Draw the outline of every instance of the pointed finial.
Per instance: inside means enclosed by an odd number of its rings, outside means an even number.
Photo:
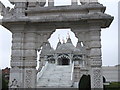
[[[65,42],[64,38],[64,36],[62,40],[64,45]]]
[[[60,43],[60,34],[58,34],[58,39]]]
[[[52,48],[54,48],[53,44],[51,47]]]
[[[67,34],[66,40],[70,39],[70,37],[69,30]]]
[[[68,33],[68,38],[70,38],[70,33],[68,31],[67,35]]]

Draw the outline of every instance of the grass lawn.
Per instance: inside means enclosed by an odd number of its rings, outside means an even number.
[[[120,90],[120,82],[113,82],[111,83],[109,84],[111,85],[106,85],[104,90]]]

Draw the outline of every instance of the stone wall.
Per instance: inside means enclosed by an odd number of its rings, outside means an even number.
[[[119,72],[120,72],[119,68],[118,67],[118,66],[104,66],[102,67],[103,71],[103,75],[105,78],[107,82],[118,82],[119,81],[120,83],[120,79],[118,78],[120,74]],[[120,67],[120,66],[119,66],[119,67]]]

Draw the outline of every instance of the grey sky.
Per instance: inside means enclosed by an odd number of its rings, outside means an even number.
[[[120,2],[119,0],[118,9],[118,17],[119,15],[118,19],[118,23],[119,27],[118,25],[118,30],[120,30]],[[120,47],[118,46],[118,61],[120,64],[120,54],[119,56],[120,52]],[[118,38],[120,38],[120,31],[118,31]],[[118,44],[119,46],[120,44],[120,39],[118,39]]]
[[[120,0],[98,0],[100,3],[107,7],[106,9],[106,13],[111,15],[114,16],[114,20],[109,28],[102,30],[102,37],[101,35],[102,42],[101,40],[102,44],[102,55],[103,65],[108,65],[106,66],[114,65],[118,64],[118,1]],[[11,36],[12,34],[6,29],[1,26],[0,27],[0,68],[10,67],[10,61],[11,57],[10,59],[11,53],[11,44],[12,36]],[[77,42],[77,40],[74,35],[70,30],[63,30],[65,31],[56,30],[58,31],[54,33],[49,40],[52,46],[55,47],[58,41],[58,37],[60,33],[60,35],[61,41],[63,37],[65,39],[67,36],[68,31],[70,33],[70,37],[71,37],[74,44],[74,46]],[[58,5],[65,4],[63,5],[68,5],[70,4],[70,0],[55,0],[55,4]],[[9,6],[14,7],[7,1],[9,0],[0,0],[2,2],[6,5],[4,6]]]

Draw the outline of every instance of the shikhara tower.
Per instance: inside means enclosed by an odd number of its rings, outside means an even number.
[[[73,80],[73,76],[74,78],[74,84],[70,82],[66,84],[66,87],[73,86],[77,86],[78,78],[80,79],[81,75],[84,74],[90,74],[91,82],[91,88],[103,88],[102,72],[101,65],[102,67],[101,50],[101,28],[108,28],[113,20],[113,17],[107,14],[105,14],[105,11],[106,7],[101,4],[96,1],[98,0],[89,0],[89,2],[85,2],[84,0],[81,0],[81,5],[78,5],[77,1],[75,0],[71,0],[72,4],[73,5],[67,6],[54,6],[54,0],[48,0],[48,6],[49,7],[44,7],[44,6],[47,2],[31,2],[28,0],[21,2],[22,0],[18,2],[15,1],[17,0],[11,0],[9,1],[16,6],[12,9],[7,8],[2,4],[1,3],[2,11],[2,25],[10,31],[11,31],[12,35],[12,48],[11,65],[10,78],[9,87],[12,88],[36,88],[42,86],[48,86],[56,85],[53,83],[50,85],[46,83],[47,81],[52,82],[49,80],[53,80],[52,77],[46,81],[45,81],[44,85],[41,84],[43,79],[42,78],[41,80],[43,74],[41,73],[45,71],[44,67],[42,70],[42,65],[45,67],[47,66],[52,68],[54,66],[49,66],[53,63],[56,63],[53,65],[59,65],[64,67],[56,67],[56,69],[60,71],[58,73],[62,72],[67,73],[68,78],[66,78],[66,81]],[[53,49],[49,47],[49,43],[47,44],[46,43],[50,36],[56,29],[61,29],[66,28],[70,28],[75,34],[78,39],[78,43],[82,42],[84,46],[82,47],[78,45],[78,48],[73,47],[71,43],[70,45],[70,40],[65,44],[65,48],[62,48],[64,44],[59,46],[56,50],[57,53],[53,54],[54,50]],[[47,55],[45,56],[41,54],[44,53],[44,49],[41,53],[40,65],[39,72],[36,70],[37,62],[37,51],[42,45],[48,45],[49,50],[47,52],[52,56]],[[62,84],[62,79],[59,85],[58,86],[58,82],[56,86],[62,87],[65,86],[65,83]],[[83,65],[84,67],[85,68],[81,67],[81,69],[77,68],[71,68],[76,65],[77,66]],[[68,70],[66,71],[62,71],[65,67]],[[41,79],[38,83],[37,84],[38,79]],[[64,51],[66,53],[61,53],[61,51],[63,52]],[[57,76],[60,77],[61,73]],[[39,77],[37,77],[37,74],[39,74]],[[58,80],[56,75],[56,80]],[[51,64],[47,64],[47,62],[49,63]],[[82,71],[80,70],[85,69]],[[73,48],[68,48],[71,47]],[[53,81],[56,82],[58,81]]]

